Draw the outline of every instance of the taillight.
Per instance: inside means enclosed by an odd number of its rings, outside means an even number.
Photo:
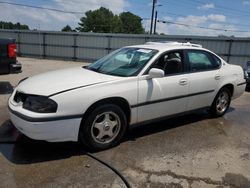
[[[8,54],[9,58],[15,58],[16,56],[16,44],[9,44],[8,47]]]

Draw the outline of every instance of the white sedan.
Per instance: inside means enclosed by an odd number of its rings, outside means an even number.
[[[229,64],[214,53],[195,44],[172,42],[151,42],[143,45],[125,47],[117,50],[88,66],[55,71],[31,77],[20,82],[9,99],[8,103],[11,120],[18,130],[30,138],[52,142],[67,141],[76,141],[80,140],[91,149],[98,150],[109,148],[120,142],[129,125],[148,122],[154,120],[158,120],[167,117],[205,108],[209,108],[211,113],[215,116],[223,116],[229,107],[231,99],[237,98],[244,92],[246,85],[243,69],[239,66]]]

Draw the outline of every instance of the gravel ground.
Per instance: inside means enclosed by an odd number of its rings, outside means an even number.
[[[132,129],[121,144],[114,148],[93,154],[111,164],[123,173],[133,187],[143,188],[148,187],[198,188],[202,187],[209,188],[233,187],[244,188],[250,188],[250,92],[245,92],[241,97],[233,101],[228,112],[224,117],[213,119],[203,112],[170,119],[160,122],[136,127]],[[23,63],[23,72],[19,74],[5,75],[0,76],[0,129],[0,141],[17,141],[13,144],[0,144],[0,187],[99,187],[125,187],[119,177],[106,167],[89,157],[83,147],[78,143],[69,142],[63,143],[50,143],[32,140],[19,134],[10,123],[6,104],[12,88],[23,78],[47,71],[76,66],[81,66],[85,63],[77,62],[19,58],[19,61]]]

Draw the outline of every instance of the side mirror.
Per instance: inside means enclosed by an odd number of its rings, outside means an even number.
[[[153,69],[150,69],[148,77],[149,79],[154,78],[161,78],[165,76],[164,71],[160,69],[156,68],[151,68]]]

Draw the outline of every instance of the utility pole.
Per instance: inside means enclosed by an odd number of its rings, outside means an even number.
[[[156,34],[156,30],[157,20],[157,10],[155,11],[155,15],[154,28],[154,34]]]
[[[154,17],[154,13],[155,5],[157,1],[158,0],[153,0],[152,8],[151,21],[150,32],[150,36],[152,33],[153,25]]]

